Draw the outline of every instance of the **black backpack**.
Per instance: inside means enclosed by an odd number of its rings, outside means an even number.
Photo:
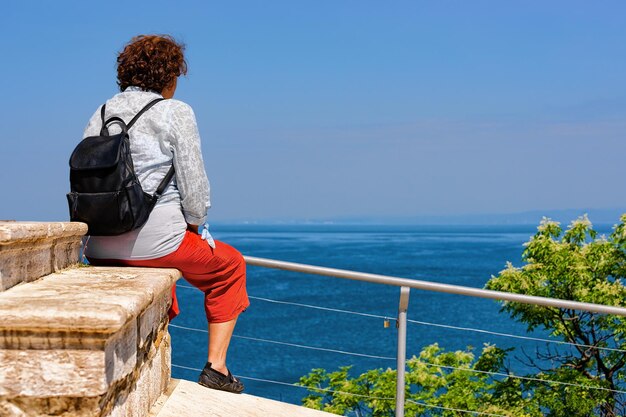
[[[135,173],[130,149],[129,130],[140,116],[163,98],[159,98],[148,103],[127,125],[120,117],[114,117],[104,120],[105,104],[101,109],[102,127],[99,136],[86,137],[76,146],[69,160],[71,192],[67,194],[71,221],[88,223],[88,234],[96,236],[109,236],[118,235],[139,228],[145,224],[152,209],[174,175],[174,166],[171,167],[153,196],[144,192]],[[110,136],[107,127],[112,124],[118,124],[122,129],[121,133]]]

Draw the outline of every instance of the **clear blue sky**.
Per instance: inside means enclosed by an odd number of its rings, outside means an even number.
[[[65,194],[69,189],[67,160],[92,112],[115,92],[115,54],[134,34],[169,33],[186,44],[190,72],[180,82],[176,97],[192,105],[198,119],[207,171],[212,184],[212,220],[335,218],[349,216],[371,217],[493,213],[586,207],[626,208],[626,3],[622,1],[323,1],[190,1],[96,2],[84,1],[4,1],[0,21],[2,97],[0,111],[2,201],[0,219],[66,220]]]

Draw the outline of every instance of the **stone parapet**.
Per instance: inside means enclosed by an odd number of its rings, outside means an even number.
[[[31,282],[41,277],[78,263],[82,237],[87,231],[87,224],[72,222],[56,222],[52,223],[0,221],[0,291],[6,290],[22,282]]]
[[[35,274],[0,293],[0,417],[58,416],[65,417],[144,417],[170,382],[171,353],[167,314],[171,301],[171,287],[180,276],[178,270],[168,269],[73,266],[28,283]],[[25,250],[12,253],[18,256],[29,257],[29,245],[38,245],[53,234],[51,246],[73,238],[71,246],[80,241],[79,232],[85,232],[83,228],[61,223],[38,227],[37,222],[25,225],[38,236],[32,236],[16,227],[20,223],[14,223],[11,228],[0,228],[0,245],[10,248],[16,244]],[[7,261],[0,257],[0,266],[4,272]],[[22,259],[14,264],[28,265],[28,260]],[[54,270],[66,261],[47,267]]]

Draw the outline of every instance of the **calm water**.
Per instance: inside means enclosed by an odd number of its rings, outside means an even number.
[[[466,227],[425,226],[223,226],[213,228],[213,236],[233,245],[246,255],[481,288],[491,276],[504,268],[506,260],[521,266],[522,245],[536,230],[530,226]],[[397,333],[392,319],[390,328],[385,328],[380,319],[278,304],[252,299],[250,308],[240,316],[235,335],[386,357],[395,357]],[[393,317],[397,315],[399,288],[260,268],[248,267],[248,291],[251,296]],[[395,360],[375,359],[330,352],[323,352],[241,338],[232,338],[228,364],[235,375],[293,383],[314,368],[334,370],[343,365],[354,365],[354,374],[373,368],[395,367]],[[525,328],[499,311],[499,305],[491,300],[411,290],[408,319],[525,335]],[[482,347],[483,343],[494,343],[502,347],[516,346],[519,357],[521,347],[532,353],[537,344],[508,338],[409,323],[408,330],[407,357],[419,353],[422,347],[437,342],[447,350],[463,349],[467,346]],[[171,328],[174,364],[201,369],[206,359],[206,334]],[[206,329],[201,292],[192,289],[178,288],[182,313],[172,324],[201,329]],[[246,393],[296,403],[307,393],[304,389],[245,379]],[[173,368],[173,378],[196,380],[198,372]],[[512,360],[511,369],[517,373],[526,371],[522,364]]]

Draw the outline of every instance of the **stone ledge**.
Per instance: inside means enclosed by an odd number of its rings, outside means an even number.
[[[170,349],[167,313],[171,300],[171,287],[181,275],[176,269],[109,267],[88,267],[71,268],[45,277],[34,282],[18,285],[0,294],[0,415],[20,416],[22,411],[29,416],[83,416],[95,417],[108,416],[143,417],[168,384],[170,375]]]
[[[0,221],[0,245],[5,245],[20,242],[31,242],[43,239],[68,237],[75,236],[84,236],[87,232],[87,224],[76,222],[28,222]]]
[[[52,333],[64,343],[72,338],[97,339],[97,333],[111,334],[120,331],[125,324],[145,310],[160,296],[168,291],[180,276],[180,271],[172,269],[110,267],[76,267],[52,274],[36,281],[16,286],[0,294],[0,348],[19,348],[25,340],[20,341],[21,336],[28,336],[32,339],[38,333],[45,335]],[[164,303],[169,300],[162,297]]]
[[[0,221],[0,291],[6,290],[20,283],[34,281],[43,276],[63,269],[78,263],[82,238],[88,227],[82,223],[61,222],[49,223]]]

